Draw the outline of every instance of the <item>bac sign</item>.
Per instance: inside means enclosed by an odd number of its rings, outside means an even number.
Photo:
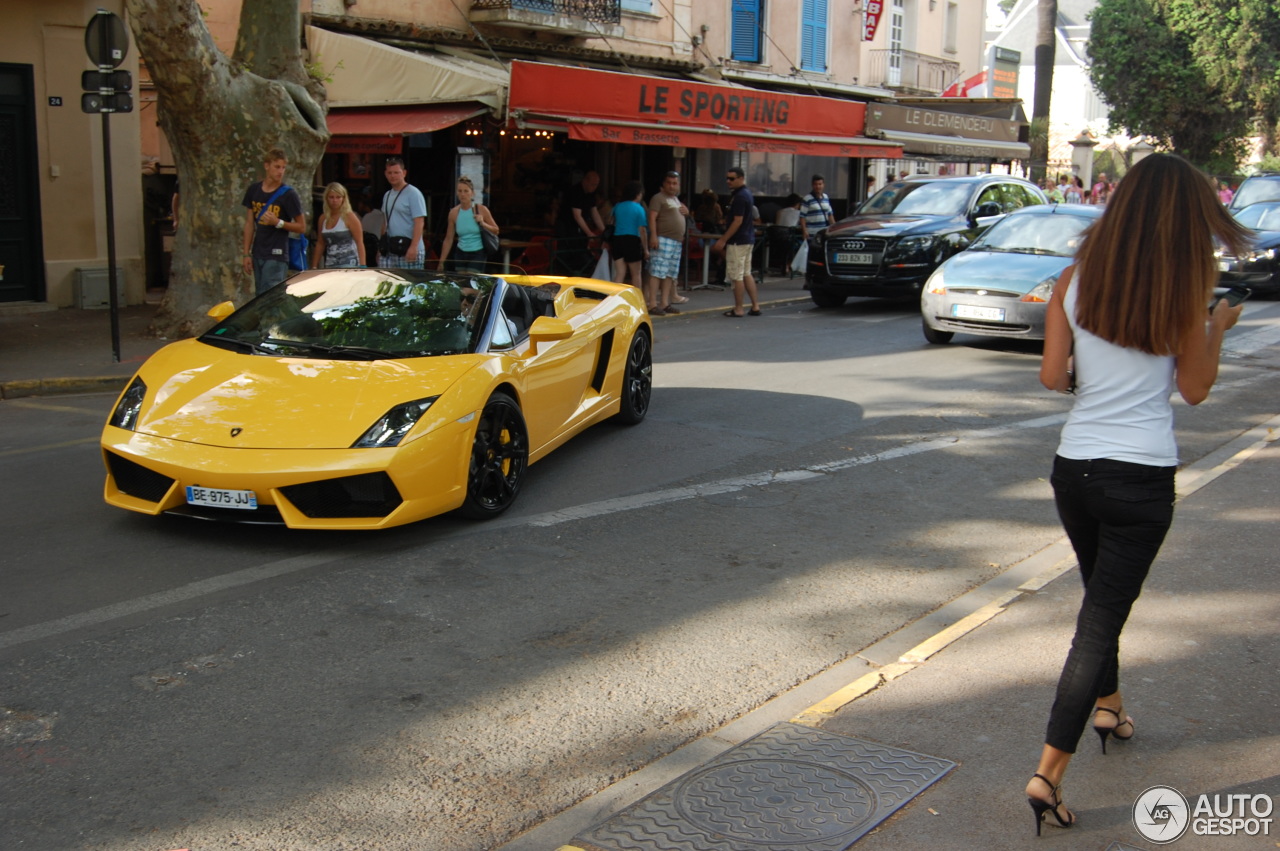
[[[865,0],[864,21],[863,41],[873,41],[875,37],[883,10],[883,4],[882,0]]]

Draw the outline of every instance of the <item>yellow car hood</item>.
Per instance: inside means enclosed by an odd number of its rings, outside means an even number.
[[[135,431],[189,442],[222,447],[269,449],[347,449],[380,417],[398,404],[441,394],[483,358],[478,355],[459,355],[368,361],[290,358],[243,354],[190,340],[170,345],[147,361],[140,373],[148,392]]]

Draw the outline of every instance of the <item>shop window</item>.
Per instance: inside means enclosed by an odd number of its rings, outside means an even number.
[[[762,62],[761,37],[763,22],[763,0],[733,0],[731,9],[732,17],[731,50],[731,60],[756,63]]]
[[[828,0],[803,0],[801,27],[801,70],[825,73],[828,67],[827,60],[828,21],[829,15]]]

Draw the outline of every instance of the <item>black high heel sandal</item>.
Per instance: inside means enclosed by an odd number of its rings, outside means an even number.
[[[1037,773],[1032,776],[1041,780],[1051,789],[1052,801],[1046,801],[1042,799],[1028,796],[1027,800],[1035,815],[1036,827],[1036,835],[1040,837],[1042,824],[1049,823],[1045,817],[1045,813],[1052,813],[1057,823],[1057,827],[1066,829],[1072,827],[1075,822],[1074,814],[1067,810],[1068,819],[1064,819],[1059,811],[1063,806],[1060,795],[1060,784],[1055,786],[1043,775]]]
[[[1136,730],[1133,720],[1123,713],[1123,707],[1119,710],[1114,710],[1101,706],[1095,706],[1095,721],[1093,728],[1099,736],[1101,741],[1102,753],[1106,754],[1107,737],[1114,735],[1118,741],[1127,741],[1132,738]],[[1101,712],[1107,712],[1116,718],[1117,722],[1114,726],[1098,726],[1096,715]],[[1129,735],[1123,736],[1118,733],[1119,728],[1128,725],[1132,729]]]

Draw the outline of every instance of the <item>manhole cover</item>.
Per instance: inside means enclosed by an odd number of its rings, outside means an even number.
[[[787,760],[746,760],[699,770],[677,785],[673,793],[674,803],[681,816],[704,831],[747,842],[767,837],[772,844],[826,841],[856,830],[875,811],[875,795],[869,786],[853,775],[812,763]]]
[[[792,724],[780,724],[676,780],[575,838],[575,844],[611,851],[770,851],[782,848],[828,851],[845,849],[954,766],[953,762]]]

